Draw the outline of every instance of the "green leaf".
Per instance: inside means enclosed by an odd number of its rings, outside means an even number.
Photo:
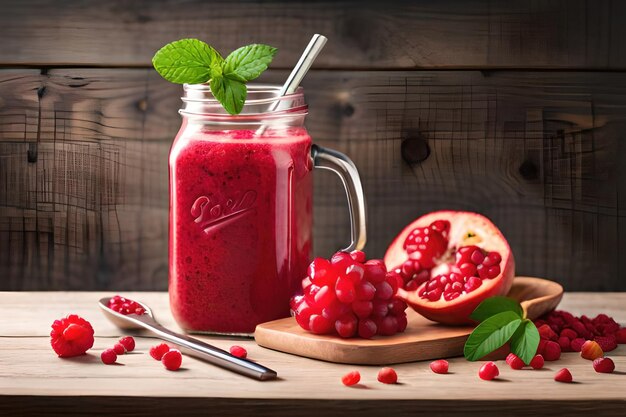
[[[180,84],[184,83],[195,84],[206,82],[219,71],[224,60],[217,51],[207,44],[197,39],[183,39],[168,44],[161,48],[154,56],[152,60],[153,66],[162,77],[171,82]]]
[[[230,79],[223,76],[212,77],[210,83],[210,87],[213,94],[226,110],[232,115],[239,114],[243,108],[247,93],[247,89],[245,84],[236,80]]]
[[[267,45],[259,44],[252,44],[237,49],[228,55],[224,62],[223,71],[225,77],[234,80],[245,83],[258,77],[262,72],[266,70],[268,66],[271,62],[277,50],[276,48]]]
[[[528,319],[524,319],[523,321],[511,338],[511,351],[523,360],[526,365],[529,365],[531,360],[536,354],[540,339],[540,335],[534,323]]]
[[[523,318],[523,310],[521,306],[517,301],[507,297],[501,296],[495,296],[486,299],[474,310],[470,316],[470,318],[476,321],[481,322],[492,316],[505,311],[510,311],[515,313],[519,318]]]
[[[517,314],[511,311],[504,311],[486,319],[476,327],[467,340],[464,347],[464,354],[467,359],[471,361],[477,360],[494,351],[504,345],[511,337],[520,325],[522,320]]]

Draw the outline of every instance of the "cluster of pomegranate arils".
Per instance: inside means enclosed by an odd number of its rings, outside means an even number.
[[[304,329],[317,334],[331,334],[335,333],[344,338],[357,336],[368,339],[376,335],[388,336],[404,331],[407,325],[406,304],[394,296],[401,283],[396,274],[388,273],[383,260],[368,260],[362,251],[338,252],[329,260],[317,258],[309,265],[306,278],[302,281],[303,295],[292,298],[291,306],[298,324]]]
[[[437,265],[437,261],[445,255],[448,247],[448,235],[450,228],[450,222],[446,220],[436,220],[427,227],[419,227],[413,230],[407,237],[403,246],[408,255],[408,260],[393,270],[402,279],[404,288],[408,291],[414,291],[427,281],[427,284],[420,289],[418,296],[433,302],[442,298],[446,301],[454,300],[463,294],[472,292],[481,286],[484,280],[496,278],[501,272],[500,263],[502,259],[498,251],[487,252],[475,245],[464,246],[457,249],[455,255],[455,262],[446,271],[439,274],[432,274],[431,270]]]
[[[135,301],[116,295],[109,300],[108,307],[114,311],[124,315],[134,314],[141,315],[145,313],[145,309],[141,305]]]

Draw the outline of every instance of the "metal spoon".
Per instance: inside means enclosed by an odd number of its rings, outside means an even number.
[[[223,350],[196,339],[172,331],[162,326],[156,321],[150,308],[145,304],[138,302],[146,311],[141,315],[133,314],[125,315],[108,308],[110,297],[106,297],[99,300],[99,306],[106,317],[118,327],[122,329],[146,329],[152,332],[162,339],[177,345],[185,353],[226,369],[260,380],[269,380],[277,377],[277,372],[249,360],[236,357]]]

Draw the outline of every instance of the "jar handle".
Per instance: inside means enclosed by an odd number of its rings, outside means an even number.
[[[348,252],[355,250],[362,250],[366,243],[366,206],[364,194],[359,174],[355,164],[345,155],[337,151],[312,144],[311,153],[315,167],[330,170],[336,173],[341,179],[346,192],[350,214],[351,228],[351,244],[346,248],[342,250]]]

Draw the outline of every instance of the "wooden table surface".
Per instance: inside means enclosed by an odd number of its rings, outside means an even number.
[[[179,372],[169,372],[147,354],[148,348],[156,343],[156,339],[141,333],[136,336],[137,346],[135,352],[120,357],[118,366],[104,366],[98,357],[102,350],[112,346],[122,333],[106,320],[97,307],[97,300],[112,293],[80,292],[0,292],[0,413],[18,415],[64,414],[119,415],[217,415],[293,416],[310,414],[329,415],[469,415],[473,412],[482,415],[607,415],[626,416],[626,345],[610,353],[616,364],[615,374],[596,374],[590,362],[582,359],[575,353],[565,353],[559,362],[549,362],[542,371],[514,371],[499,360],[500,378],[496,381],[482,381],[476,376],[481,363],[470,363],[461,358],[450,359],[450,375],[436,375],[429,370],[428,361],[395,365],[400,384],[384,385],[376,381],[377,367],[332,364],[294,356],[258,347],[252,340],[214,337],[200,337],[225,350],[234,343],[245,346],[251,359],[258,361],[277,371],[280,379],[260,383],[185,356]],[[86,356],[59,360],[49,346],[49,334],[51,321],[70,313],[76,313],[89,320],[96,331],[95,345]],[[626,324],[626,293],[571,293],[565,295],[561,307],[577,314],[593,315],[602,312],[612,315],[622,324]],[[123,294],[148,303],[165,326],[177,328],[169,312],[167,293],[143,292]],[[362,384],[357,387],[344,387],[340,381],[342,375],[355,368],[361,372]],[[576,384],[562,384],[553,381],[554,372],[568,366],[574,377]]]

